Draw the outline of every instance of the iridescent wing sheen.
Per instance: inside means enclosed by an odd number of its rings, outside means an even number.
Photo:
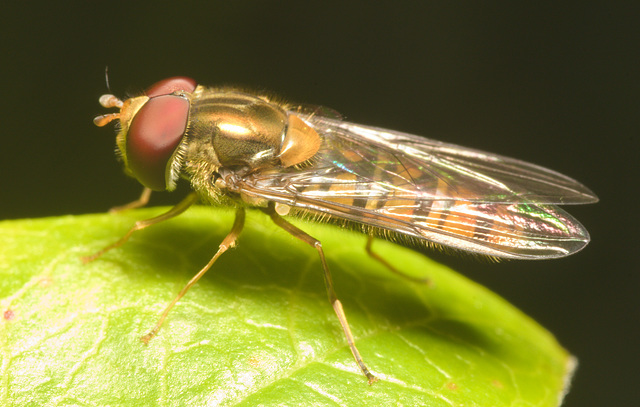
[[[322,147],[310,164],[301,168],[289,168],[257,173],[246,180],[244,190],[247,194],[317,213],[407,235],[412,237],[463,250],[498,257],[530,259],[561,257],[578,251],[588,243],[590,237],[580,223],[554,204],[585,203],[597,201],[597,197],[588,189],[573,179],[547,169],[517,160],[390,130],[364,126],[324,117],[312,115],[304,118],[324,139]]]

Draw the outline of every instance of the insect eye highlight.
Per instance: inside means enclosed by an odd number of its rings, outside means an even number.
[[[158,82],[149,87],[145,93],[148,97],[152,98],[158,96],[168,95],[175,92],[181,91],[190,93],[194,91],[196,87],[196,83],[194,79],[186,77],[171,77]]]

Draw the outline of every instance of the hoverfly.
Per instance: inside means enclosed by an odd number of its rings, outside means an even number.
[[[580,223],[556,205],[594,203],[598,198],[587,187],[564,175],[526,162],[390,130],[350,123],[312,109],[306,109],[275,102],[267,97],[231,88],[210,88],[199,85],[191,78],[173,77],[154,84],[143,95],[123,101],[112,95],[103,95],[99,101],[104,108],[118,108],[119,112],[96,117],[94,121],[99,127],[118,119],[117,147],[126,171],[145,186],[140,199],[117,209],[144,206],[152,190],[173,190],[179,177],[188,180],[193,190],[184,200],[162,215],[136,223],[122,239],[83,260],[90,261],[125,243],[134,232],[176,216],[198,201],[236,207],[236,221],[213,257],[188,283],[164,311],[155,327],[141,339],[146,342],[156,335],[172,307],[204,274],[226,250],[234,245],[243,228],[245,207],[256,207],[265,213],[279,226],[316,249],[320,257],[328,295],[357,364],[370,383],[378,380],[367,367],[356,346],[340,301],[337,297],[320,242],[284,219],[285,215],[306,214],[346,222],[360,228],[369,235],[366,251],[393,270],[392,266],[371,252],[372,237],[399,234],[414,240],[499,258],[544,259],[567,256],[580,250],[589,242],[589,235]]]

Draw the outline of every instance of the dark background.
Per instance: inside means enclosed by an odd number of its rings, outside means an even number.
[[[120,96],[141,90],[156,81],[173,75],[189,75],[204,84],[238,84],[275,91],[294,101],[328,106],[344,114],[347,120],[392,128],[519,158],[555,169],[582,181],[600,195],[600,204],[568,208],[590,231],[593,241],[582,253],[556,261],[488,263],[438,254],[432,256],[496,291],[547,327],[580,359],[580,366],[564,406],[629,406],[638,404],[640,286],[638,252],[638,118],[640,103],[638,16],[622,3],[598,5],[580,3],[559,5],[459,2],[279,2],[213,1],[199,5],[128,2],[93,2],[86,5],[52,2],[46,6],[28,6],[21,2],[2,6],[0,85],[1,92],[0,217],[8,219],[102,212],[137,196],[141,187],[124,176],[114,156],[113,130],[94,128],[90,119],[103,112],[96,99],[105,92],[104,69],[108,64],[112,91]],[[156,194],[153,204],[175,203],[180,196]]]

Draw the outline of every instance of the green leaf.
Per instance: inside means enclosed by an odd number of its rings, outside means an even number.
[[[167,208],[144,209],[115,215],[94,215],[0,222],[0,285],[0,406],[69,406],[337,405],[524,406],[558,406],[575,361],[543,328],[491,292],[411,250],[383,241],[375,241],[373,249],[405,273],[430,279],[430,284],[416,284],[392,273],[365,253],[365,236],[333,226],[295,221],[301,228],[322,241],[338,292],[363,359],[381,380],[370,386],[357,368],[326,295],[319,259],[315,250],[279,229],[261,212],[250,211],[238,247],[224,254],[208,273],[173,309],[158,336],[145,346],[139,339],[154,326],[164,307],[213,254],[233,222],[232,211],[198,206],[177,218],[134,234],[128,243],[85,265],[80,259],[119,239],[136,220],[155,216]]]

